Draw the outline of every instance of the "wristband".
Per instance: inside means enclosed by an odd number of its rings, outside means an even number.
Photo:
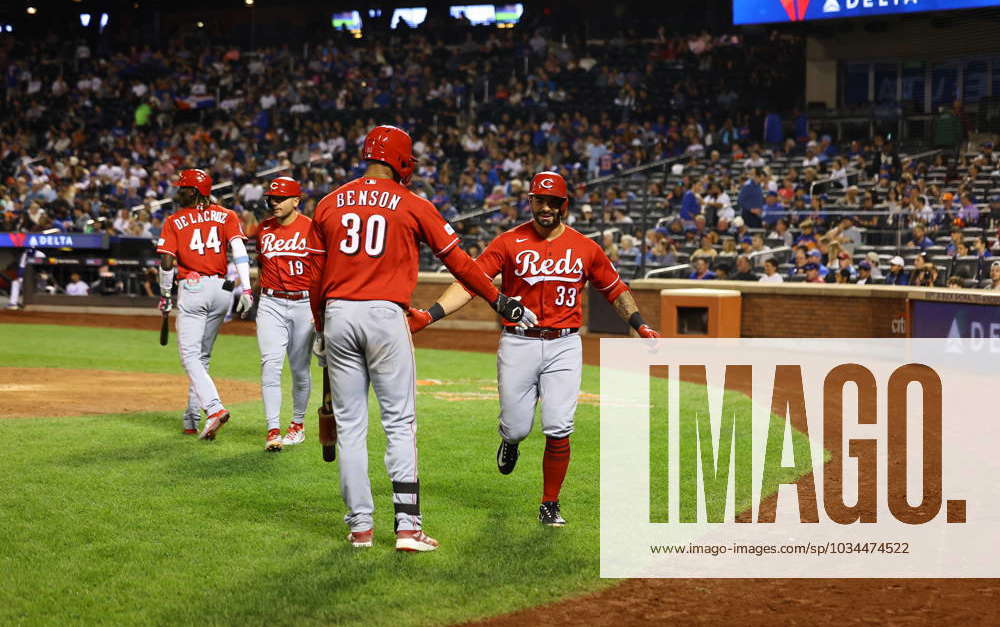
[[[174,277],[176,272],[176,268],[172,268],[169,270],[165,270],[161,267],[159,270],[159,280],[161,295],[165,297],[169,297],[172,289]]]
[[[434,303],[427,311],[431,318],[433,322],[438,321],[446,315],[442,306],[438,303]]]
[[[639,312],[637,311],[630,316],[628,322],[631,327],[637,331],[642,326],[646,325],[646,323]]]

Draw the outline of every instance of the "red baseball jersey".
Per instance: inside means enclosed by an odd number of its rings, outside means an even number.
[[[214,276],[225,277],[227,272],[227,249],[230,241],[237,238],[246,239],[239,219],[236,212],[214,204],[202,209],[190,208],[180,209],[165,220],[160,238],[157,243],[157,252],[171,255],[176,258],[178,267],[178,277],[183,279],[192,273],[197,273],[203,276]]]
[[[309,217],[300,214],[289,225],[281,225],[277,218],[271,217],[262,222],[254,238],[257,243],[257,256],[261,288],[285,291],[303,291],[309,289],[311,277],[309,263],[310,250],[316,247],[308,245],[312,221]]]
[[[502,273],[501,292],[512,297],[521,296],[521,302],[538,316],[537,326],[552,328],[573,328],[582,326],[581,295],[587,280],[611,302],[628,289],[599,244],[567,225],[562,234],[551,241],[542,238],[529,221],[499,235],[477,259],[477,263],[490,278]],[[504,321],[508,327],[514,324]]]
[[[366,300],[388,300],[408,308],[418,273],[418,242],[423,241],[439,256],[457,246],[459,241],[454,230],[440,215],[433,205],[393,180],[361,177],[338,188],[318,202],[314,214],[312,236],[316,252],[326,254],[321,266],[314,266],[314,272],[321,272],[319,288],[323,299]]]

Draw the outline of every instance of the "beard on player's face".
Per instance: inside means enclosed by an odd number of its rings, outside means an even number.
[[[557,226],[563,218],[563,211],[562,207],[564,199],[551,196],[532,196],[530,202],[530,206],[534,220],[538,225],[544,228],[551,228]]]

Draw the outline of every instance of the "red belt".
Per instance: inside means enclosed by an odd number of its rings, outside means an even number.
[[[515,326],[504,326],[504,332],[510,334],[547,340],[556,339],[577,333],[580,328],[552,328],[534,327],[526,329],[522,329]]]
[[[262,293],[269,296],[277,298],[296,301],[297,300],[309,299],[309,291],[289,291],[275,290],[268,288],[262,289]]]

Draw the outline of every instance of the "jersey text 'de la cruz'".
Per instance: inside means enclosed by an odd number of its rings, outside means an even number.
[[[194,273],[205,276],[225,276],[227,265],[227,250],[230,241],[237,238],[246,239],[239,219],[234,211],[217,205],[210,205],[202,209],[184,208],[166,218],[160,238],[157,243],[157,252],[174,256],[177,260],[179,278],[183,279]]]

